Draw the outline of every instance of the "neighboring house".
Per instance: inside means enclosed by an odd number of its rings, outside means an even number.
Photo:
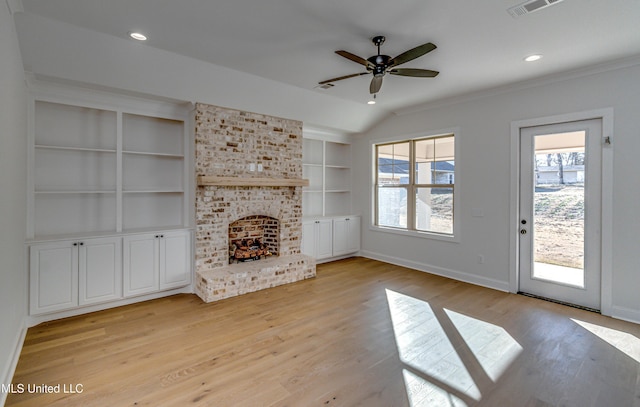
[[[382,184],[396,184],[392,181],[394,178],[400,180],[400,184],[404,184],[408,183],[409,171],[409,165],[408,161],[389,159],[391,158],[380,158],[378,162],[378,177]],[[432,165],[434,180],[429,183],[435,184],[453,184],[455,181],[454,170],[455,172],[455,166],[453,162],[445,161],[438,162],[426,163]]]
[[[559,168],[556,164],[555,166],[538,166],[536,169],[536,184],[560,184],[560,173]],[[564,184],[569,184],[584,183],[584,165],[569,165],[563,167],[563,178]]]

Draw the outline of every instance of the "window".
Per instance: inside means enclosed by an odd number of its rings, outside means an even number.
[[[454,213],[455,159],[455,147],[454,134],[375,145],[376,170],[375,194],[376,226],[449,235],[453,235]]]

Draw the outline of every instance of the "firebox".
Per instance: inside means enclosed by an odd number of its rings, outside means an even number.
[[[279,223],[278,219],[262,215],[255,215],[242,218],[229,224],[229,264],[241,262],[254,261],[273,256],[278,256],[279,250]]]

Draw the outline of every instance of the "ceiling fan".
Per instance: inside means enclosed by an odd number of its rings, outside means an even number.
[[[380,55],[380,47],[385,41],[385,36],[377,36],[372,39],[374,46],[377,46],[378,54],[365,59],[344,50],[335,51],[335,53],[354,62],[358,63],[366,67],[367,72],[363,72],[334,78],[317,83],[322,85],[350,78],[365,75],[372,72],[373,76],[369,89],[371,94],[377,94],[382,86],[383,78],[385,74],[414,77],[422,77],[431,78],[437,76],[440,72],[431,70],[408,68],[396,68],[396,66],[403,64],[422,56],[436,49],[436,45],[429,43],[424,44],[409,50],[393,58],[387,55]]]

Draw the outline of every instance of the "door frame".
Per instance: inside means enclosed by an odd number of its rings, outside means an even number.
[[[509,291],[516,294],[519,289],[519,256],[520,244],[519,240],[520,198],[519,190],[520,176],[520,134],[521,128],[595,119],[600,119],[602,123],[602,134],[603,146],[602,150],[601,187],[601,276],[601,314],[610,316],[612,312],[612,259],[613,183],[613,149],[611,144],[613,140],[613,108],[602,109],[521,120],[511,122],[510,159],[510,176],[509,245]],[[609,139],[609,143],[604,142]]]

